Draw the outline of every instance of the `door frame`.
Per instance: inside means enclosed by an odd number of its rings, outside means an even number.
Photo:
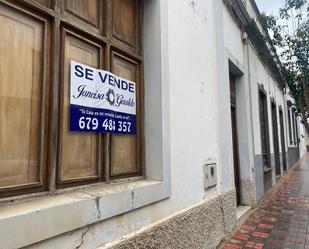
[[[274,152],[275,170],[277,176],[281,175],[281,168],[280,157],[279,140],[278,127],[278,123],[277,106],[275,101],[274,98],[272,98],[270,99],[271,105],[271,111],[273,134],[273,146]]]
[[[283,111],[282,106],[279,106],[279,113],[280,131],[281,145],[282,161],[283,171],[287,171],[286,151],[285,137],[284,120],[283,115]]]
[[[234,179],[236,194],[236,202],[237,206],[241,205],[241,172],[240,168],[239,149],[238,127],[237,120],[237,110],[236,89],[236,78],[237,76],[230,72],[229,73],[230,95],[231,126],[232,130],[233,160],[234,175]]]
[[[263,169],[264,189],[264,193],[268,191],[272,186],[272,172],[270,156],[269,128],[268,113],[267,93],[265,89],[264,88],[263,84],[259,84],[258,91],[259,108],[260,126],[261,145],[262,165]],[[263,117],[264,122],[264,126],[262,128],[262,123],[261,121]],[[262,130],[264,130],[264,139],[263,137]],[[263,108],[263,112],[261,112],[261,108]]]

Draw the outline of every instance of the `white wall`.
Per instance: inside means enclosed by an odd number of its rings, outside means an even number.
[[[274,154],[273,132],[272,123],[271,98],[275,101],[276,105],[279,147],[279,151],[282,152],[280,131],[281,133],[279,110],[279,106],[282,107],[284,122],[284,130],[287,131],[285,119],[286,115],[286,106],[284,93],[280,88],[269,70],[263,63],[250,41],[242,42],[243,35],[239,26],[225,5],[223,11],[223,22],[225,54],[225,76],[226,84],[229,83],[228,77],[229,71],[229,61],[233,63],[243,74],[236,78],[237,101],[238,129],[239,151],[241,174],[241,180],[251,180],[256,178],[258,199],[262,196],[263,190],[263,169],[262,165],[257,165],[259,161],[255,158],[261,155],[261,144],[259,114],[259,85],[263,84],[265,90],[267,95],[269,135],[270,147],[270,153]],[[246,7],[249,15],[256,21],[259,28],[262,32],[262,28],[258,20],[257,15],[250,1],[246,0]],[[272,165],[273,185],[276,181],[275,176],[275,165],[272,161]],[[280,155],[281,172],[283,172],[282,156]],[[284,140],[286,151],[288,147],[287,139]]]
[[[164,115],[169,118],[169,126],[163,131],[168,138],[169,144],[171,193],[170,198],[124,214],[99,223],[87,234],[87,241],[90,241],[89,248],[115,239],[160,220],[182,209],[216,196],[220,193],[233,189],[233,180],[231,138],[231,131],[226,125],[226,117],[230,117],[229,112],[229,88],[221,77],[223,68],[220,64],[224,57],[218,59],[218,53],[223,53],[222,28],[218,27],[217,23],[222,21],[222,2],[215,0],[204,1],[200,0],[192,1],[166,0],[147,0],[146,7],[155,8],[160,11],[161,25],[154,28],[154,32],[164,36],[163,43],[158,47],[153,48],[156,54],[150,49],[145,54],[151,54],[155,57],[160,56],[160,52],[166,66],[161,69],[165,79],[162,90],[154,87],[154,91],[161,90],[164,105],[153,115]],[[218,186],[208,190],[204,190],[204,181],[203,166],[204,162],[213,162],[217,164],[218,174]],[[38,245],[38,248],[59,245],[64,248],[69,248],[70,241],[76,239],[77,244],[84,228],[73,233],[62,235]],[[145,68],[146,71],[155,75],[161,72],[153,68]],[[152,158],[157,155],[153,154],[150,155],[146,147],[146,163],[148,156]],[[149,131],[151,136],[156,140],[156,131]],[[145,88],[152,87],[147,85],[147,75],[145,75]],[[154,171],[153,165],[149,170]],[[151,57],[144,60],[151,60]],[[149,41],[153,46],[157,46]]]
[[[239,156],[240,172],[242,204],[245,205],[254,205],[255,201],[251,198],[254,196],[254,177],[253,172],[254,170],[253,143],[251,115],[251,101],[249,93],[250,92],[249,75],[248,71],[247,46],[242,41],[242,33],[235,21],[230,14],[226,6],[224,4],[223,11],[223,18],[224,48],[224,79],[225,83],[229,88],[230,82],[229,82],[230,64],[238,70],[236,80],[236,93],[237,117]],[[228,113],[229,121],[226,126],[226,129],[230,129],[231,125],[231,112]]]

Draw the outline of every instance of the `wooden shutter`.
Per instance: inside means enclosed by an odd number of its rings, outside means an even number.
[[[111,175],[113,176],[123,174],[133,174],[138,172],[137,147],[137,135],[112,135],[111,142]],[[112,53],[112,72],[121,77],[136,82],[137,86],[137,97],[139,93],[139,85],[138,74],[139,76],[138,68],[138,64],[132,60],[124,56],[122,56],[116,53]],[[139,118],[137,115],[137,120]]]
[[[100,0],[66,0],[62,2],[64,5],[64,11],[72,17],[79,21],[80,24],[87,26],[87,25],[95,27],[96,29],[100,29],[102,21],[104,15],[103,6],[104,1]]]
[[[70,78],[70,61],[73,60],[96,68],[100,66],[101,46],[93,42],[67,32],[63,32],[64,42],[63,75],[62,98],[62,114],[60,118],[61,128],[61,138],[59,146],[61,149],[60,155],[61,182],[70,180],[95,179],[99,179],[100,171],[98,161],[100,152],[99,149],[99,135],[94,133],[78,133],[70,132],[69,127]]]
[[[0,3],[0,96],[0,188],[15,187],[29,185],[42,185],[44,180],[44,176],[42,149],[44,145],[44,126],[43,122],[45,110],[44,94],[45,84],[47,80],[46,75],[46,65],[44,55],[46,56],[46,23],[40,19],[4,5]]]
[[[139,33],[139,15],[138,0],[112,0],[112,31],[113,37],[122,42],[130,46],[131,47],[136,48],[138,44],[137,45]]]
[[[1,0],[0,5],[0,197],[24,193],[61,188],[101,181],[109,182],[114,179],[141,175],[143,149],[142,145],[143,131],[143,81],[142,22],[143,0],[27,0],[19,1]],[[119,135],[70,132],[69,126],[70,63],[71,59],[93,67],[111,71],[124,78],[137,82],[137,135]]]

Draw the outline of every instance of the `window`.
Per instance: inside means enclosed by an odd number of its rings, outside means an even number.
[[[270,154],[269,135],[269,128],[268,119],[267,102],[266,95],[264,91],[263,90],[259,90],[259,105],[260,119],[260,123],[261,143],[261,147],[262,151],[263,163],[264,168],[271,168],[270,161]]]
[[[292,128],[291,125],[291,112],[289,106],[288,108],[288,123],[289,133],[289,137],[290,141],[289,139],[291,146],[293,143]]]
[[[292,119],[293,124],[293,128],[294,144],[296,146],[298,146],[298,137],[297,122],[296,109],[293,108],[292,113],[293,118]]]
[[[28,0],[13,4],[10,0],[0,4],[0,121],[0,197],[42,191],[47,191],[65,187],[98,182],[109,182],[116,179],[142,175],[143,149],[143,64],[142,37],[142,0],[60,0],[56,1],[46,0]],[[87,133],[73,133],[69,131],[69,78],[70,59],[94,67],[111,71],[119,76],[137,82],[137,132],[136,136]]]
[[[293,144],[296,145],[296,141],[295,128],[295,114],[293,109],[292,112],[292,120],[293,134]]]

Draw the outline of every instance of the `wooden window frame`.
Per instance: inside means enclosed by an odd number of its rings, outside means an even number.
[[[42,183],[34,186],[22,186],[12,189],[0,189],[0,199],[6,197],[12,197],[16,198],[20,195],[28,194],[32,193],[39,196],[54,192],[69,187],[83,187],[84,185],[116,182],[124,180],[129,180],[143,179],[145,170],[144,127],[144,78],[143,74],[144,68],[142,39],[143,35],[143,1],[134,0],[139,3],[136,21],[140,24],[136,26],[136,34],[134,47],[126,44],[113,36],[111,31],[112,19],[111,15],[112,5],[112,0],[108,0],[100,1],[100,11],[105,18],[103,23],[103,18],[99,18],[99,27],[97,28],[90,25],[80,25],[80,18],[74,14],[70,13],[64,9],[64,1],[50,0],[48,5],[46,6],[34,0],[17,0],[13,1],[5,0],[0,0],[0,4],[6,5],[39,19],[44,22],[45,32],[48,37],[48,41],[44,41],[46,48],[44,49],[45,73],[46,97],[44,107],[46,112],[42,118],[44,129],[42,129],[44,144],[43,152],[44,170],[42,177]],[[99,179],[91,179],[84,181],[78,181],[62,182],[59,178],[59,151],[61,148],[59,144],[61,135],[59,126],[60,116],[62,111],[60,107],[62,103],[61,89],[63,85],[64,32],[76,34],[84,34],[81,38],[90,41],[94,41],[101,45],[105,54],[100,60],[101,69],[111,70],[111,54],[116,53],[130,59],[138,64],[140,87],[138,95],[139,103],[137,111],[139,117],[137,121],[137,148],[138,172],[116,176],[111,176],[110,154],[111,138],[111,134],[100,134],[100,144],[102,144],[104,156],[104,162],[100,163],[103,173]]]

